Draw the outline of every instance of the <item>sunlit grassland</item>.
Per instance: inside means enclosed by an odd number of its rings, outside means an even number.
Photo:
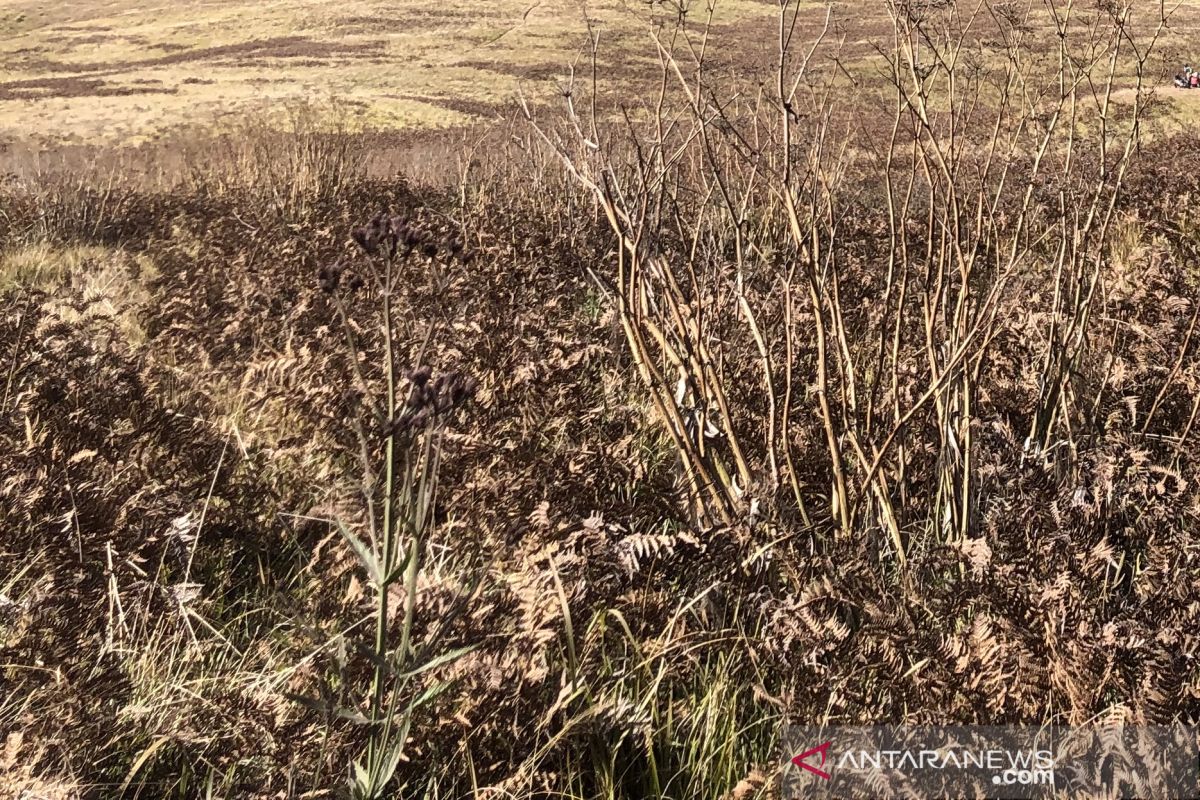
[[[58,4],[20,0],[0,0],[0,142],[32,141],[44,144],[134,145],[163,139],[181,128],[228,131],[249,113],[283,120],[286,107],[337,102],[339,125],[380,130],[414,130],[458,127],[490,118],[519,92],[539,100],[553,99],[572,61],[586,62],[589,29],[598,36],[600,76],[615,85],[654,80],[660,68],[652,38],[657,25],[674,19],[670,5],[608,0],[583,4],[575,0],[509,0],[459,7],[435,0],[388,4],[359,0],[332,4],[309,0],[286,0],[257,4],[236,0],[147,4],[121,0]],[[715,31],[709,58],[734,58],[767,70],[775,57],[774,4],[760,0],[718,0],[711,7],[692,2],[690,17],[694,31],[711,21]],[[878,29],[880,10],[865,2],[835,3],[827,49],[843,48],[841,65],[864,92],[882,84],[876,47],[887,46]],[[1200,4],[1189,0],[1175,8],[1163,48],[1151,66],[1158,84],[1181,62],[1200,57],[1188,52],[1200,26]],[[1195,115],[1190,94],[1167,92],[1161,113],[1173,129],[1187,129]],[[820,29],[827,6],[808,2],[801,16],[806,35]],[[1028,54],[1052,67],[1054,47],[1048,42]],[[1138,11],[1140,27],[1151,23],[1158,9],[1149,4]]]
[[[299,0],[258,4],[225,0],[151,5],[124,1],[61,5],[29,2],[0,2],[0,56],[6,76],[0,95],[0,134],[70,141],[144,141],[183,124],[209,123],[217,126],[249,108],[274,107],[289,101],[339,98],[348,102],[360,124],[373,127],[442,127],[466,123],[515,93],[522,80],[536,96],[549,90],[547,78],[578,54],[587,37],[588,17],[603,41],[605,58],[625,72],[656,64],[647,38],[655,18],[670,17],[662,8],[611,0],[583,6],[572,0],[510,0],[453,8],[437,0],[387,4],[355,0],[336,4]],[[730,27],[771,14],[772,5],[754,0],[724,0],[715,6],[712,22]]]

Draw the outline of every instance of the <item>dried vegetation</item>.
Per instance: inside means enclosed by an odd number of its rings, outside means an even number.
[[[661,91],[617,121],[584,81],[564,87],[566,110],[531,109],[455,156],[462,167],[437,186],[365,177],[365,138],[311,135],[273,142],[233,171],[198,171],[168,192],[61,176],[3,186],[0,427],[0,784],[43,797],[337,797],[348,783],[358,796],[749,798],[773,793],[778,725],[790,722],[1200,722],[1200,573],[1195,536],[1200,506],[1194,459],[1200,396],[1196,198],[1194,141],[1137,141],[1158,11],[1110,3],[1052,16],[1055,70],[1029,60],[1037,29],[1013,5],[891,4],[890,96],[853,116],[822,56],[832,31],[796,33],[789,3],[779,19],[777,75],[751,93],[708,76],[703,26],[660,34]],[[1136,101],[1109,103],[1130,73]],[[27,266],[37,253],[62,260],[46,271]]]

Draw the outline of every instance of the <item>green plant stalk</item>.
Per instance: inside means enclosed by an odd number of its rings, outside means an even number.
[[[401,658],[408,659],[411,642],[411,632],[414,618],[422,536],[426,523],[425,511],[432,506],[431,498],[436,486],[436,477],[437,465],[435,458],[436,449],[433,444],[432,430],[427,428],[424,435],[423,451],[420,463],[423,470],[418,488],[419,496],[414,498],[416,506],[410,505],[412,509],[409,551],[404,580],[406,592],[404,617],[399,652]],[[407,485],[412,486],[412,464],[408,466]]]
[[[395,444],[396,432],[389,429],[385,444],[385,468],[382,531],[382,574],[384,578],[378,589],[375,647],[376,660],[373,677],[372,698],[372,719],[377,723],[383,704],[384,667],[387,642],[388,591],[390,585],[395,546],[395,526],[393,518]],[[382,300],[382,310],[385,339],[385,368],[387,387],[387,413],[389,422],[395,417],[396,397],[394,366],[394,348],[391,313],[391,300],[393,263],[388,259],[385,270],[385,283]]]

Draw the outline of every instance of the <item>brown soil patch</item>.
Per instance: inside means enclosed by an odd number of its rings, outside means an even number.
[[[202,48],[187,48],[148,59],[123,62],[73,63],[50,60],[34,60],[25,64],[24,69],[54,72],[113,74],[124,71],[205,61],[214,61],[237,65],[253,64],[262,59],[328,59],[340,56],[357,55],[377,55],[383,52],[384,42],[342,44],[318,41],[307,37],[289,36]]]
[[[127,96],[145,94],[174,94],[177,90],[160,86],[140,85],[136,87],[107,85],[104,81],[96,78],[68,77],[70,78],[43,78],[9,82],[0,84],[0,100],[31,100],[55,97],[104,97]]]

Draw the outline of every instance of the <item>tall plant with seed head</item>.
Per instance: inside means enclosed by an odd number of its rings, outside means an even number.
[[[432,367],[421,363],[401,377],[397,365],[399,344],[393,300],[399,290],[402,265],[418,259],[436,259],[443,250],[453,257],[461,257],[462,247],[456,240],[441,248],[427,232],[402,217],[380,213],[351,233],[360,251],[359,260],[322,267],[317,274],[319,288],[328,296],[340,322],[356,386],[350,399],[357,412],[352,422],[357,437],[365,514],[365,539],[341,519],[337,527],[366,570],[375,597],[373,642],[368,654],[373,666],[366,713],[343,714],[370,727],[364,757],[352,765],[351,796],[364,799],[382,797],[400,762],[415,710],[445,688],[435,685],[418,692],[413,681],[426,672],[461,657],[471,648],[439,649],[436,637],[419,645],[414,640],[414,622],[424,546],[434,526],[433,517],[446,425],[454,412],[469,402],[478,386],[474,378],[453,370],[435,376]],[[365,353],[351,318],[348,296],[364,289],[372,294],[381,341],[382,386],[377,390],[364,372]],[[396,588],[401,599],[399,631],[393,631],[391,597]],[[416,359],[421,360],[430,345],[427,334]]]

